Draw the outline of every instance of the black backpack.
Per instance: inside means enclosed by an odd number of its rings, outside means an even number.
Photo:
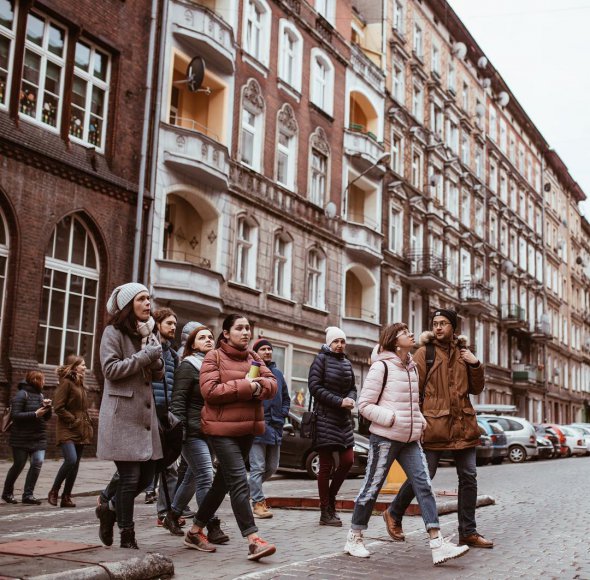
[[[429,342],[426,346],[426,374],[422,389],[420,393],[419,401],[421,407],[425,397],[426,388],[430,375],[431,370],[435,360],[435,347],[433,343]]]

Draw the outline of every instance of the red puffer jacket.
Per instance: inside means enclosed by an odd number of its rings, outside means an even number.
[[[274,376],[257,354],[251,351],[237,349],[222,341],[220,348],[209,352],[203,361],[200,374],[200,387],[205,403],[201,415],[201,429],[207,435],[232,437],[263,434],[265,429],[264,413],[262,400],[273,398],[277,391],[277,382]],[[260,373],[262,389],[258,397],[254,398],[250,382],[246,377],[253,360],[261,362]]]

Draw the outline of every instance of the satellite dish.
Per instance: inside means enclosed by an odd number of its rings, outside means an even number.
[[[485,90],[491,86],[491,79],[487,78],[483,78],[485,79],[482,79],[482,85]]]
[[[484,117],[485,113],[485,105],[484,107],[483,103],[478,103],[475,108],[475,112],[477,117],[480,118]]]
[[[486,68],[488,64],[488,59],[484,56],[482,56],[478,59],[477,64],[480,69],[484,69]]]
[[[332,201],[329,201],[324,208],[325,214],[329,219],[333,219],[336,216],[337,208],[336,204]]]
[[[507,259],[503,262],[503,269],[507,275],[511,275],[514,273],[515,269],[514,265],[511,260]]]
[[[466,55],[467,53],[467,48],[464,42],[457,42],[453,45],[453,49],[452,51],[454,55],[458,58],[462,60]]]
[[[500,106],[505,107],[509,102],[510,101],[510,97],[508,93],[504,91],[500,92],[497,99]]]
[[[196,92],[201,86],[204,78],[205,70],[205,63],[202,57],[196,55],[190,62],[187,68],[186,75],[187,88],[191,92]]]

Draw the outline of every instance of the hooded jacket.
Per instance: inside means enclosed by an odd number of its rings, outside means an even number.
[[[93,435],[93,426],[88,411],[88,403],[86,390],[83,385],[76,382],[73,377],[68,376],[61,379],[54,395],[53,402],[53,407],[57,416],[56,435],[56,442],[59,444],[70,441],[77,444],[91,444]]]
[[[484,390],[484,366],[479,362],[475,365],[470,365],[460,358],[460,349],[469,347],[465,336],[456,337],[447,345],[436,340],[433,332],[424,332],[420,338],[421,347],[414,354],[414,360],[418,368],[420,393],[424,393],[422,411],[427,423],[423,439],[423,448],[433,450],[455,450],[473,447],[478,444],[480,434],[476,419],[476,414],[468,395],[479,395]],[[426,383],[426,346],[429,342],[435,345],[435,358]]]
[[[223,341],[218,348],[207,353],[201,367],[200,378],[200,388],[205,404],[201,412],[201,428],[204,434],[215,436],[236,437],[247,435],[261,435],[265,428],[262,400],[273,399],[277,391],[277,382],[273,374],[262,361],[258,354],[252,351],[238,349]],[[250,368],[252,360],[260,361],[260,380],[261,392],[255,398],[249,380],[245,378]]]
[[[397,355],[389,351],[384,351],[377,355],[366,376],[359,398],[358,404],[359,412],[366,418],[371,421],[370,432],[394,441],[409,442],[418,441],[426,424],[419,407],[418,373],[417,367],[409,353],[406,367]],[[387,382],[383,385],[385,374],[384,362],[387,366]]]
[[[44,397],[42,392],[35,386],[25,381],[21,381],[18,386],[18,390],[12,400],[11,407],[11,416],[13,423],[10,432],[9,444],[13,447],[22,448],[32,451],[45,450],[47,446],[46,422],[51,418],[52,413],[51,409],[40,417],[35,416],[35,411],[42,407]]]

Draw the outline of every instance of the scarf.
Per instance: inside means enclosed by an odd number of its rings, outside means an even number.
[[[155,326],[155,322],[151,315],[146,322],[142,322],[138,321],[137,324],[137,331],[141,339],[141,343],[143,349],[148,344],[148,340]]]
[[[204,360],[205,354],[205,353],[198,352],[188,356],[183,360],[185,360],[195,367],[196,370],[200,372],[203,360]]]

